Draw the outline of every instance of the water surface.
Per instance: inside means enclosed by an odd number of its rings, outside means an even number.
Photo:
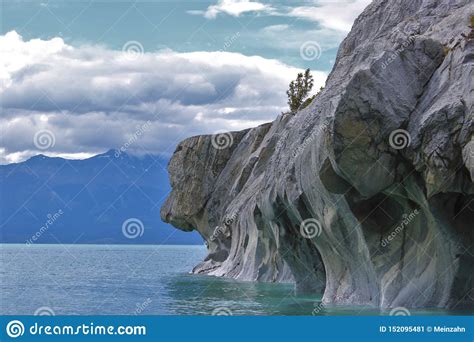
[[[0,248],[0,315],[32,315],[40,308],[46,307],[58,315],[208,315],[215,313],[241,315],[339,315],[380,314],[379,310],[360,307],[322,306],[318,296],[295,296],[293,284],[257,283],[190,274],[191,268],[206,256],[205,246],[97,245],[39,245],[2,244]],[[465,312],[451,312],[440,310],[409,311],[413,314],[468,314]]]

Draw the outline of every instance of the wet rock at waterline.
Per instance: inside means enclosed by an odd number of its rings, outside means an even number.
[[[325,303],[370,305],[384,307],[474,307],[474,187],[473,88],[474,40],[473,27],[474,5],[467,1],[378,1],[370,4],[355,22],[352,30],[340,46],[334,68],[323,91],[318,94],[312,104],[295,115],[280,115],[274,122],[240,132],[188,138],[179,144],[168,167],[173,190],[162,208],[162,219],[183,230],[197,230],[207,242],[209,253],[193,272],[256,281],[294,282],[298,292],[321,293]]]

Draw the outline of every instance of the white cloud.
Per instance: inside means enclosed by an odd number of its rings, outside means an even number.
[[[246,12],[256,12],[263,11],[270,15],[276,16],[293,17],[316,22],[324,28],[346,33],[349,32],[354,21],[358,16],[372,0],[311,0],[305,1],[303,6],[299,6],[298,3],[291,5],[272,4],[272,6],[260,2],[247,0],[219,0],[217,4],[209,6],[206,11],[194,10],[188,12],[189,14],[202,15],[209,19],[214,19],[221,13],[225,13],[237,17]],[[286,24],[274,25],[276,29],[282,29]]]
[[[271,25],[264,28],[263,31],[267,32],[278,33],[284,32],[288,30],[291,27],[287,24],[280,24],[276,25]]]
[[[282,50],[288,50],[299,51],[301,45],[308,41],[316,41],[319,43],[323,50],[327,50],[337,48],[345,36],[343,32],[326,28],[308,29],[302,29],[297,27],[286,25],[272,25],[266,27],[255,33],[253,31],[251,36],[260,38],[256,42],[261,46],[267,46],[270,48],[278,48]],[[283,35],[286,39],[281,39]]]
[[[200,14],[209,19],[213,19],[217,17],[218,14],[223,13],[233,16],[238,17],[242,14],[248,12],[256,12],[270,10],[271,8],[270,6],[256,1],[244,0],[219,0],[217,4],[209,6],[206,11],[188,11],[188,13],[193,14]]]
[[[315,0],[313,6],[299,6],[290,9],[287,15],[320,23],[324,27],[344,32],[349,32],[355,19],[365,8],[373,0],[331,1],[325,1]]]
[[[171,154],[177,142],[190,135],[212,133],[218,130],[237,130],[250,127],[271,120],[286,108],[286,87],[299,70],[274,60],[228,52],[202,52],[178,53],[171,50],[145,53],[136,60],[128,58],[124,52],[111,50],[98,46],[72,47],[60,39],[24,41],[17,33],[12,32],[0,37],[0,82],[0,92],[3,110],[0,122],[3,132],[0,147],[0,162],[17,161],[37,153],[78,156],[101,152],[110,148],[118,148],[130,140],[143,124],[149,122],[147,129],[130,148],[130,152],[148,151],[154,153]],[[55,145],[45,151],[36,148],[33,140],[36,132],[44,129],[53,132],[55,136]],[[314,72],[316,90],[323,84],[327,75],[322,72]]]

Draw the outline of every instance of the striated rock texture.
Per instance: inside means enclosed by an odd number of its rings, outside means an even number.
[[[421,0],[415,1],[375,0],[357,19],[350,33],[340,46],[336,61],[325,88],[307,108],[294,115],[281,115],[273,122],[252,129],[215,136],[192,137],[180,143],[169,165],[172,192],[162,208],[162,219],[183,230],[197,230],[208,243],[209,254],[203,262],[195,267],[194,272],[246,280],[295,282],[297,291],[323,294],[323,303],[372,305],[382,307],[441,307],[474,308],[474,152],[473,123],[474,5],[467,0]]]

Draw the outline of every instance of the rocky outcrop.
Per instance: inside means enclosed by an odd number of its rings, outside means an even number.
[[[208,243],[209,255],[193,272],[246,280],[273,281],[295,281],[297,291],[323,294],[324,303],[373,305],[383,307],[474,307],[474,184],[473,92],[474,36],[474,6],[467,0],[377,1],[367,7],[355,22],[351,32],[340,46],[336,62],[323,91],[318,94],[312,104],[295,115],[280,115],[274,122],[248,130],[211,136],[192,137],[180,143],[169,164],[172,191],[161,211],[162,219],[183,230],[197,230]]]

